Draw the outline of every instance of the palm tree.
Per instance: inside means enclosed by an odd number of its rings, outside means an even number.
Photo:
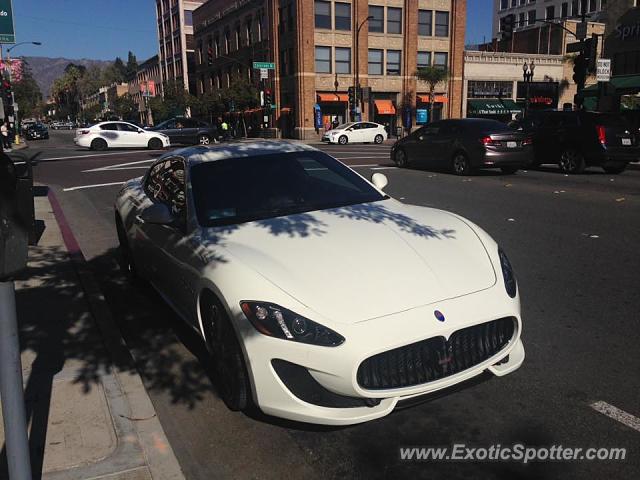
[[[449,77],[449,71],[445,68],[430,66],[419,68],[415,74],[417,80],[422,81],[427,83],[429,87],[429,112],[428,121],[432,122],[432,117],[434,98],[434,92],[437,84],[446,81]]]

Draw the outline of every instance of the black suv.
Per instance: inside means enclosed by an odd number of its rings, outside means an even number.
[[[557,163],[565,173],[581,173],[587,166],[601,166],[607,173],[616,174],[624,171],[628,163],[640,160],[640,141],[639,136],[625,118],[618,114],[613,113],[545,111],[546,112],[532,112],[524,119],[519,121],[514,127],[532,135],[534,142],[535,166],[547,163]]]
[[[48,130],[46,126],[40,123],[36,123],[34,124],[30,124],[25,130],[25,135],[28,139],[32,140],[41,139],[49,139],[49,134]]]
[[[147,130],[160,132],[168,136],[172,145],[177,144],[184,144],[191,145],[195,144],[208,145],[217,141],[218,133],[216,127],[206,122],[191,118],[181,117],[177,117],[165,121],[154,127],[147,128]]]

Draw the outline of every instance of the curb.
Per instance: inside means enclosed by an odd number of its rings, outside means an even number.
[[[184,480],[185,478],[171,446],[159,421],[155,410],[136,368],[134,360],[112,316],[103,294],[91,271],[53,190],[48,188],[48,197],[55,218],[59,227],[74,270],[78,277],[80,285],[86,296],[90,313],[96,322],[104,344],[112,359],[112,373],[125,396],[130,408],[130,418],[138,420],[130,422],[137,434],[151,477],[158,480]],[[125,365],[126,370],[117,365]],[[114,478],[118,478],[118,473],[114,473]]]

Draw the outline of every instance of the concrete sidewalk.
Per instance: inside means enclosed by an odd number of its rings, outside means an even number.
[[[26,406],[33,479],[88,479],[131,480],[146,479],[178,480],[184,477],[130,356],[111,317],[105,301],[87,267],[55,198],[45,195],[35,198],[36,218],[44,222],[44,230],[37,247],[30,247],[28,269],[16,283],[16,304],[19,324]],[[0,420],[0,478],[7,478],[3,428]]]

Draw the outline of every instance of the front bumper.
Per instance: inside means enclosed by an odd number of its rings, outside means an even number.
[[[496,376],[503,376],[519,368],[524,360],[524,348],[520,338],[521,324],[518,300],[513,301],[506,296],[502,284],[488,290],[389,316],[345,326],[336,330],[348,340],[338,347],[317,347],[272,338],[244,329],[244,341],[255,401],[264,413],[297,421],[330,425],[344,425],[360,423],[385,416],[395,409],[398,403],[449,388],[487,372]],[[378,390],[365,390],[358,384],[357,371],[360,364],[371,356],[424,339],[441,335],[448,339],[453,332],[472,325],[488,322],[503,317],[516,318],[516,329],[509,343],[496,354],[485,361],[458,373],[427,383],[401,388]],[[280,367],[284,364],[291,369],[301,367],[308,372],[307,378],[299,381],[308,386],[306,393],[292,383],[291,376],[286,376]],[[446,322],[438,322],[433,315],[435,309],[445,312]],[[504,298],[502,302],[496,300],[497,295]],[[247,319],[237,318],[243,322]]]

